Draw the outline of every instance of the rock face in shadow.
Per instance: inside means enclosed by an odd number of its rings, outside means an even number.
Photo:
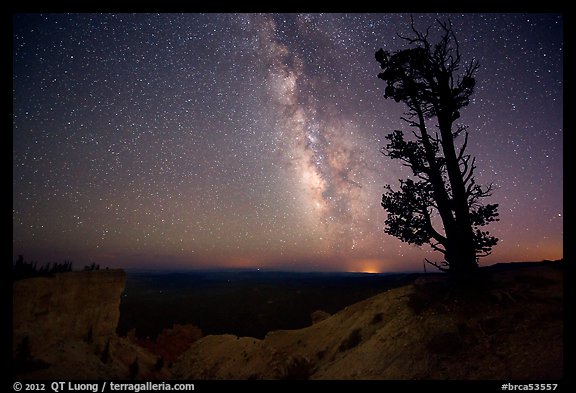
[[[51,346],[61,341],[79,339],[91,340],[114,335],[119,318],[119,306],[127,275],[121,270],[101,270],[95,271],[58,273],[51,277],[36,277],[13,282],[13,352],[15,356],[19,344],[27,337],[32,355],[41,353]]]
[[[157,356],[127,339],[116,335],[121,295],[125,287],[126,275],[123,270],[100,270],[94,271],[60,273],[49,277],[36,277],[13,282],[13,373],[18,379],[47,380],[69,379],[74,380],[97,379],[168,379],[170,374]]]
[[[133,343],[147,350],[151,353],[161,358],[169,363],[175,362],[179,356],[187,350],[195,342],[202,338],[202,330],[192,324],[173,324],[172,328],[165,328],[153,342],[150,338],[143,339],[136,337],[135,330],[131,330],[126,337]]]

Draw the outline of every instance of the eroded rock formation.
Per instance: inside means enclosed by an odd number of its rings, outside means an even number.
[[[79,339],[91,340],[114,335],[119,317],[119,306],[126,279],[124,270],[99,270],[94,271],[59,273],[51,277],[37,277],[16,281],[13,285],[13,350],[14,356],[21,342],[27,337],[32,355],[39,354],[60,341]]]

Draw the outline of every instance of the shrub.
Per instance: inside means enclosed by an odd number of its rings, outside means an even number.
[[[371,324],[376,324],[382,322],[383,318],[383,313],[378,313],[374,315],[370,323]]]
[[[347,338],[342,341],[339,346],[338,350],[341,352],[348,350],[357,346],[362,340],[360,329],[355,329],[350,332],[350,333]]]
[[[309,379],[313,372],[313,366],[312,362],[308,359],[300,356],[294,357],[289,357],[286,363],[282,368],[281,373],[279,379],[284,380],[305,380]]]

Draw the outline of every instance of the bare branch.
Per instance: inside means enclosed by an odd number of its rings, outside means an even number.
[[[467,66],[464,72],[464,77],[472,77],[478,70],[480,65],[479,64],[478,60],[474,59],[473,58]]]
[[[425,261],[429,264],[433,266],[442,271],[447,272],[449,271],[448,267],[449,265],[446,261],[442,261],[441,264],[441,265],[435,262],[433,262],[425,258]]]
[[[443,248],[437,246],[442,245],[439,243],[429,243],[430,247],[436,251],[443,252],[441,253],[446,254],[446,250]]]
[[[468,141],[469,134],[466,130],[464,141],[459,151],[458,157],[457,159],[458,161],[462,160],[465,150],[466,150]]]
[[[417,122],[409,119],[403,116],[399,118],[404,121],[410,125],[410,126],[415,127],[420,127],[420,123]]]
[[[399,33],[396,33],[398,37],[406,41],[410,44],[419,43],[423,44],[426,49],[428,49],[430,45],[428,41],[428,37],[431,26],[428,26],[425,33],[422,33],[416,29],[414,22],[413,16],[411,14],[411,29],[414,35],[414,38],[403,36]]]
[[[450,87],[453,88],[453,80],[452,78],[454,71],[458,70],[461,59],[459,48],[459,43],[455,34],[450,20],[443,22],[437,19],[438,23],[444,31],[444,34],[441,40],[442,45],[439,46],[440,52],[439,60],[444,70],[448,72],[450,76]],[[453,46],[448,45],[453,41]]]
[[[492,250],[484,250],[476,252],[476,256],[479,258],[488,256],[492,254]]]
[[[456,139],[462,132],[466,131],[469,127],[465,125],[459,124],[458,123],[457,128],[453,133],[453,138]]]
[[[471,179],[471,180],[467,187],[466,188],[466,195],[469,196],[473,195],[474,187],[475,189],[476,185],[474,179]]]
[[[422,136],[416,133],[417,132],[413,130],[415,129],[410,129],[410,130],[417,140],[422,140]]]
[[[469,169],[468,164],[470,157],[468,154],[467,156],[465,156],[460,160],[459,165],[462,167],[461,172],[461,176],[463,176],[467,173],[468,169]]]
[[[483,190],[482,187],[474,184],[471,188],[469,185],[469,192],[467,189],[468,205],[472,206],[481,198],[490,197],[495,188],[492,182]]]
[[[465,186],[472,178],[472,183],[474,183],[474,181],[472,177],[476,168],[475,163],[475,156],[474,158],[473,156],[472,161],[469,167],[468,173],[465,177],[463,183]]]

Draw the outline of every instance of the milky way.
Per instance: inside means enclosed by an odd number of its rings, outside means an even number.
[[[282,175],[288,178],[293,177],[293,185],[298,188],[302,188],[301,196],[304,214],[309,216],[313,228],[319,222],[327,235],[326,243],[331,249],[347,248],[354,244],[355,230],[362,219],[364,210],[360,197],[361,186],[357,181],[365,177],[361,168],[360,149],[349,139],[353,137],[353,125],[343,124],[337,111],[333,109],[322,115],[317,110],[318,103],[311,97],[301,93],[315,82],[305,74],[302,59],[276,38],[277,27],[273,17],[254,17],[251,24],[257,27],[260,47],[257,54],[271,64],[267,78],[267,83],[270,87],[272,100],[278,105],[271,111],[277,114],[276,145],[286,147],[282,150],[287,161],[283,163],[283,168],[288,170]],[[297,24],[308,23],[303,16],[304,23],[298,20]],[[288,182],[286,188],[291,186]]]
[[[408,175],[406,168],[378,153],[388,132],[402,128],[403,105],[385,100],[374,54],[380,47],[394,51],[404,47],[396,32],[408,33],[410,15],[400,14],[153,14],[14,15],[13,80],[13,252],[42,262],[72,259],[79,266],[94,261],[110,267],[257,267],[281,269],[374,271],[419,270],[424,257],[435,258],[429,250],[409,246],[383,233],[386,214],[379,204],[384,186]],[[501,221],[489,229],[502,240],[485,262],[550,259],[562,257],[562,60],[562,17],[556,14],[413,15],[419,28],[435,23],[435,18],[451,18],[456,30],[464,59],[477,58],[481,65],[476,93],[460,119],[471,127],[470,152],[478,157],[478,181],[498,186],[490,202],[500,203]]]

